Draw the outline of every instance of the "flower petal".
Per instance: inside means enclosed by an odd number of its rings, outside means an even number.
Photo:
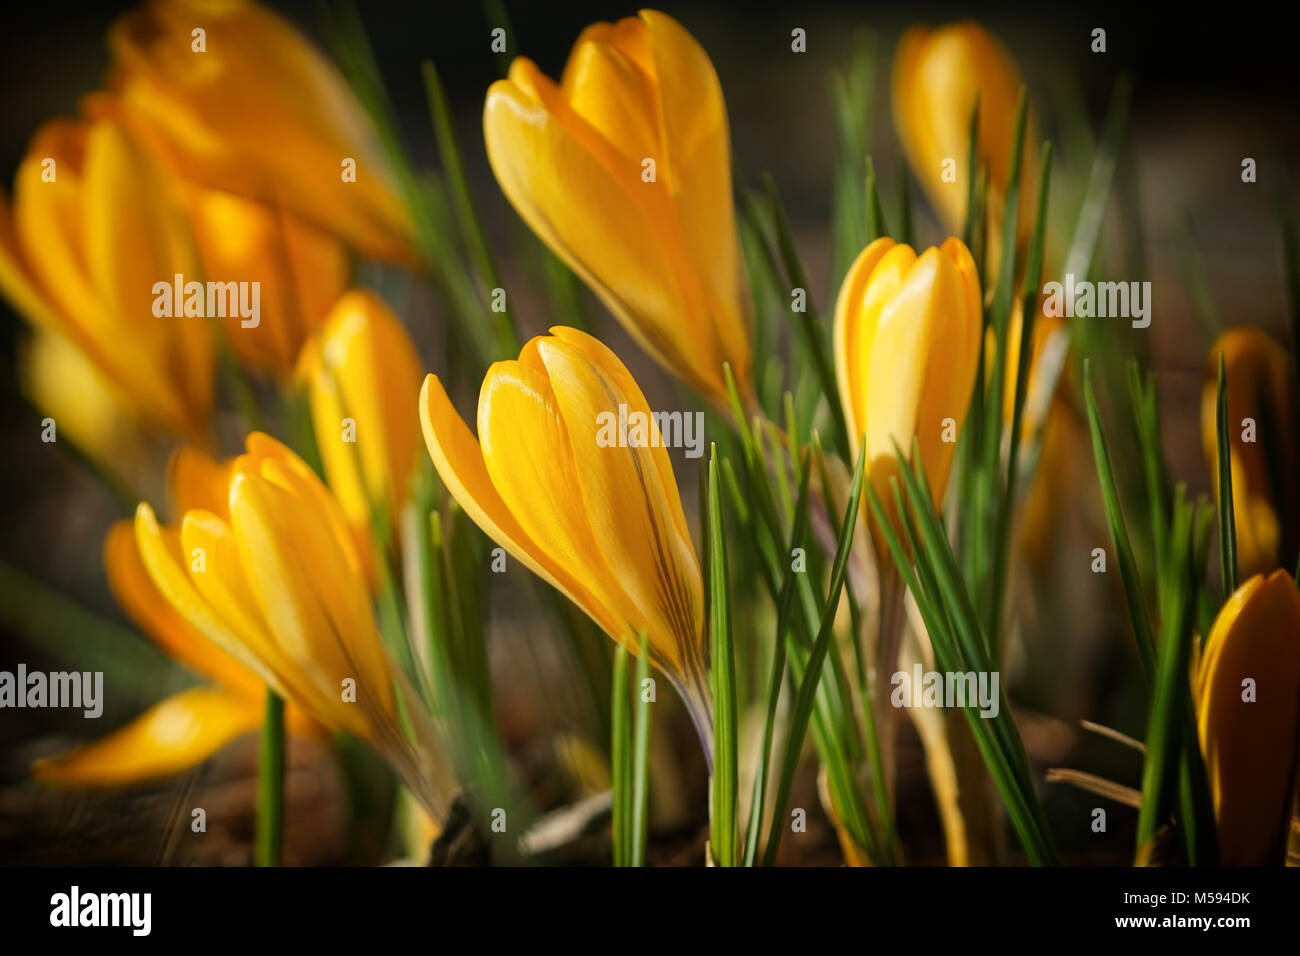
[[[177,612],[211,641],[250,669],[271,686],[282,689],[281,685],[271,672],[247,646],[248,638],[230,625],[224,617],[215,610],[194,586],[182,562],[178,537],[160,526],[152,509],[147,503],[141,502],[137,509],[134,525],[136,540],[142,562],[159,591]]]
[[[703,603],[700,569],[673,481],[671,494],[663,483],[663,469],[672,470],[663,447],[603,447],[598,440],[602,419],[616,430],[621,404],[629,416],[635,411],[645,416],[649,441],[656,446],[662,440],[647,407],[634,408],[615,380],[573,346],[559,339],[543,339],[537,345],[549,376],[551,392],[565,424],[581,508],[607,571],[628,600],[624,612],[630,629],[610,636],[634,647],[637,629],[645,629],[662,667],[702,680],[707,669],[703,644]]]
[[[617,628],[617,622],[583,584],[529,537],[501,498],[487,471],[479,443],[453,407],[438,377],[431,374],[425,380],[420,402],[421,422],[428,451],[443,482],[464,511],[484,532],[532,571],[553,586],[585,611],[607,632]]]
[[[156,704],[139,717],[105,737],[61,755],[35,762],[31,769],[32,777],[43,784],[63,788],[117,787],[145,782],[179,773],[197,766],[232,740],[257,728],[263,719],[261,698],[222,689],[199,687],[183,691]]]
[[[156,588],[141,559],[132,522],[124,519],[113,524],[105,538],[103,559],[109,585],[118,603],[137,626],[167,654],[203,676],[255,699],[264,684],[252,672],[209,640],[174,609]]]
[[[1266,578],[1260,574],[1246,581],[1225,603],[1206,642],[1199,671],[1198,730],[1216,811],[1222,864],[1227,865],[1266,865],[1282,863],[1289,826],[1295,767],[1300,750],[1300,593],[1288,571],[1279,570]],[[1254,695],[1246,700],[1246,680],[1253,681]]]
[[[908,246],[900,247],[907,252],[894,252],[893,259],[899,263],[877,279],[873,279],[882,259],[897,247],[893,239],[882,236],[868,245],[851,265],[837,298],[833,334],[836,369],[841,401],[849,428],[852,448],[856,451],[866,426],[864,389],[866,374],[865,357],[869,355],[880,305],[892,294],[915,255]]]
[[[715,401],[727,401],[721,382],[721,364],[726,358],[704,319],[688,321],[707,314],[702,289],[682,246],[676,211],[662,181],[642,182],[642,163],[624,157],[567,104],[557,87],[522,57],[512,66],[510,79],[499,81],[489,89],[484,111],[484,130],[489,160],[502,190],[533,231],[585,281],[645,349]]]

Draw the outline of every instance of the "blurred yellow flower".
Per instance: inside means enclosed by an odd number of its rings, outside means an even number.
[[[20,350],[18,363],[24,392],[32,403],[55,422],[56,438],[64,436],[101,467],[132,486],[146,478],[150,463],[145,440],[137,413],[119,387],[79,348],[60,333],[37,329]]]
[[[353,263],[347,248],[339,237],[320,228],[285,207],[188,182],[174,155],[145,117],[113,92],[97,91],[83,98],[80,109],[92,122],[113,121],[139,140],[150,145],[187,213],[200,275],[191,277],[224,284],[233,282],[257,285],[257,315],[252,321],[232,306],[220,309],[224,333],[239,361],[251,369],[284,378],[291,374],[303,343],[321,326],[330,307],[348,287]]]
[[[451,778],[434,730],[404,675],[392,663],[377,631],[360,558],[339,506],[310,468],[289,449],[260,432],[247,438],[247,453],[231,461],[224,496],[228,510],[224,515],[201,506],[185,509],[177,533],[160,526],[150,505],[141,502],[135,518],[135,537],[148,574],[169,604],[197,630],[253,670],[273,689],[327,727],[349,733],[376,746],[435,819],[441,819],[449,803]]]
[[[154,133],[186,180],[284,207],[371,257],[413,262],[411,219],[401,200],[372,123],[335,66],[286,20],[259,4],[237,0],[151,0],[118,19],[109,30],[110,86]]]
[[[1300,746],[1300,594],[1289,572],[1280,569],[1267,576],[1258,574],[1243,583],[1223,606],[1206,641],[1196,681],[1198,730],[1216,814],[1221,860],[1224,865],[1281,865],[1284,860]]]
[[[199,441],[206,435],[213,397],[213,348],[210,328],[202,319],[155,316],[153,285],[179,274],[194,274],[192,244],[160,168],[147,151],[115,122],[62,119],[49,122],[36,133],[16,174],[13,213],[0,197],[0,289],[24,318],[39,328],[62,335],[98,367],[144,422]],[[64,386],[76,390],[77,381]]]
[[[260,321],[250,328],[238,314],[225,317],[226,335],[237,358],[248,367],[269,372],[282,379],[291,375],[304,342],[322,325],[332,305],[348,287],[352,266],[346,249],[338,239],[286,211],[222,191],[195,189],[190,201],[190,219],[205,279],[218,282],[245,281],[260,283]]]
[[[851,266],[837,298],[833,336],[839,390],[854,453],[865,440],[868,479],[890,514],[893,508],[889,479],[898,474],[894,443],[910,459],[914,437],[919,441],[922,459],[936,506],[942,503],[958,435],[963,425],[976,376],[983,323],[979,280],[971,254],[960,240],[952,238],[917,255],[910,247],[883,236],[866,247]]]
[[[1224,358],[1228,398],[1228,429],[1239,579],[1294,563],[1300,528],[1300,506],[1293,491],[1300,477],[1300,435],[1297,431],[1297,400],[1291,360],[1285,348],[1260,329],[1243,327],[1227,330],[1211,345],[1202,395],[1202,434],[1204,451],[1217,496],[1218,453],[1217,434],[1217,384],[1220,353]]]
[[[742,272],[735,231],[727,118],[720,84],[707,54],[681,25],[665,14],[644,9],[638,17],[589,26],[576,41],[558,86],[525,57],[514,60],[507,78],[490,86],[483,113],[488,158],[503,192],[535,233],[591,287],[643,347],[668,369],[721,408],[729,408],[722,366],[729,361],[744,398],[749,396],[750,355]]]
[[[955,232],[964,227],[971,171],[967,169],[970,143],[970,117],[977,92],[979,97],[977,160],[988,169],[986,269],[995,275],[1000,253],[1005,195],[1010,176],[1017,100],[1023,81],[1016,63],[996,37],[971,20],[934,29],[923,25],[912,26],[901,38],[894,57],[892,90],[895,124],[909,162],[948,229]],[[1036,194],[1037,144],[1033,115],[1028,116],[1021,173],[1019,224],[1020,240],[1026,239],[1033,222],[1032,200]]]
[[[679,498],[672,466],[642,392],[621,361],[603,344],[576,329],[558,327],[526,344],[518,360],[494,363],[485,377],[478,402],[477,440],[453,407],[437,375],[428,375],[420,399],[421,420],[429,453],[448,490],[485,533],[585,611],[612,638],[636,652],[638,632],[646,633],[652,662],[664,672],[684,700],[707,752],[711,753],[712,726],[701,570]],[[647,416],[651,430],[646,445],[629,442],[606,447],[598,438],[599,422],[620,408]]]
[[[407,498],[420,441],[420,427],[417,413],[422,366],[406,328],[378,295],[367,290],[352,290],[343,295],[330,311],[323,329],[302,351],[297,374],[309,391],[314,428],[328,483],[359,539],[369,540],[372,504],[383,508],[389,522],[396,522]]]
[[[115,598],[132,622],[163,651],[210,684],[194,687],[168,697],[125,726],[96,741],[53,758],[37,761],[32,768],[33,777],[44,784],[66,788],[113,787],[133,784],[185,771],[200,763],[235,738],[257,728],[263,720],[265,685],[255,673],[209,641],[170,605],[157,590],[142,563],[131,520],[116,521],[104,539],[103,559],[108,581]],[[230,469],[193,448],[181,448],[173,457],[168,471],[172,497],[179,507],[207,507],[218,513],[225,513],[224,487]],[[292,705],[285,712],[289,726],[297,732],[309,732],[313,725]],[[175,528],[162,531],[173,549],[181,549]]]

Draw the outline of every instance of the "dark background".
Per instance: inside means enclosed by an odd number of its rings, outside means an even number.
[[[1097,129],[1116,75],[1126,71],[1137,81],[1134,109],[1116,193],[1138,203],[1143,258],[1156,293],[1149,347],[1160,385],[1170,472],[1196,492],[1210,490],[1200,448],[1199,403],[1208,341],[1192,318],[1176,255],[1177,224],[1187,216],[1224,325],[1259,324],[1280,336],[1286,319],[1275,210],[1284,180],[1300,181],[1300,112],[1294,32],[1247,7],[1219,10],[1213,18],[1182,5],[1092,4],[1076,9],[1060,5],[666,2],[659,5],[693,32],[717,67],[727,102],[736,167],[750,184],[769,170],[779,183],[816,289],[828,288],[830,184],[835,152],[827,85],[828,71],[845,66],[862,29],[874,32],[877,85],[871,146],[883,182],[894,183],[902,167],[888,99],[888,72],[896,39],[910,23],[978,19],[1002,39],[1025,73],[1043,135],[1057,141],[1054,119],[1067,104],[1080,104]],[[1055,711],[1025,729],[1042,762],[1103,770],[1135,786],[1137,761],[1079,736],[1074,721],[1089,716],[1140,736],[1142,727],[1118,690],[1116,672],[1134,667],[1115,594],[1077,569],[1091,548],[1102,542],[1090,455],[1079,446],[1080,497],[1060,503],[1071,526],[1057,561],[1075,566],[1053,575],[1051,612],[1031,617],[1031,627],[1069,652],[1051,653],[1014,664],[1068,692],[1033,696],[1056,701]],[[103,582],[98,550],[114,504],[76,463],[38,443],[38,418],[7,386],[0,396],[0,562],[70,595],[101,615],[120,619]],[[480,124],[483,93],[500,68],[489,48],[490,23],[476,3],[362,3],[359,7],[416,160],[429,163],[435,154],[418,70],[423,59],[433,58],[448,88],[472,184],[494,242],[518,231],[486,164]],[[106,65],[103,36],[109,22],[131,3],[10,3],[0,17],[0,180],[8,190],[31,133],[50,116],[75,112],[78,98],[99,84]],[[636,6],[608,2],[510,3],[509,53],[529,55],[550,75],[558,76],[573,40],[587,23],[635,14]],[[33,738],[69,731],[57,712],[0,712],[0,747],[16,749],[0,765],[0,817],[26,827],[33,796],[17,774]],[[203,779],[229,800],[234,842],[247,838],[240,814],[252,751],[244,747]],[[651,400],[674,394],[670,380],[641,357],[603,311],[588,302],[600,333],[628,360]],[[333,833],[338,780],[300,780],[303,815]],[[53,800],[41,846],[58,846],[59,834],[105,816],[81,800]],[[0,301],[0,379],[10,386],[15,348],[26,326]],[[43,667],[40,651],[14,641],[0,619],[0,668]],[[1058,823],[1099,802],[1058,786],[1049,789],[1050,810]],[[129,843],[131,819],[156,820],[175,800],[164,792],[157,808],[132,803],[109,835]],[[316,3],[272,3],[309,35],[318,36]],[[296,849],[300,860],[337,859],[342,849],[328,839]],[[1086,172],[1090,158],[1061,151],[1063,178]],[[136,711],[120,700],[95,730],[100,733]],[[1239,172],[1245,155],[1259,161],[1259,183],[1242,185]],[[920,218],[918,233],[926,246],[942,238],[932,220]],[[1108,53],[1090,53],[1091,29],[1106,28]],[[790,30],[807,30],[808,53],[790,53]],[[0,863],[13,849],[13,834],[0,827]],[[1105,845],[1131,847],[1126,823]],[[1104,242],[1124,243],[1112,216]],[[694,469],[678,475],[683,488],[694,488]],[[68,851],[85,860],[88,845],[80,841]],[[919,213],[925,200],[914,182],[913,198]]]

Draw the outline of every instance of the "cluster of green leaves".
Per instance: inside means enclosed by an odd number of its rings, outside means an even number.
[[[410,617],[426,653],[411,657],[414,680],[440,730],[458,777],[482,826],[495,808],[506,808],[513,819],[526,819],[530,812],[523,799],[510,785],[504,748],[494,717],[492,687],[486,649],[482,608],[481,569],[487,563],[486,540],[452,500],[439,509],[435,502],[444,497],[427,458],[413,490],[417,519],[412,530],[413,573],[419,596],[419,613]]]
[[[984,354],[990,336],[981,334],[981,353],[959,453],[958,541],[965,579],[976,598],[978,611],[991,640],[994,663],[1001,659],[1003,612],[1011,530],[1020,460],[1021,427],[1033,350],[1033,336],[1042,271],[1051,162],[1051,144],[1043,143],[1038,176],[1039,190],[1037,216],[1022,279],[1021,324],[1018,352],[1012,356],[1009,339],[1020,255],[1018,245],[1023,147],[1028,106],[1027,94],[1022,87],[1015,119],[1010,170],[1002,213],[1001,255],[993,296],[984,313],[984,332],[992,331],[993,355]],[[982,170],[979,174],[976,144],[979,104],[977,99],[971,115],[969,159],[971,190],[966,234],[973,238],[984,236],[983,209],[987,178]],[[1011,422],[1005,420],[1007,376],[1015,368]],[[982,242],[977,242],[977,261],[983,273]]]
[[[873,780],[882,780],[875,726],[857,632],[860,614],[851,595],[855,667],[846,667],[836,635],[836,613],[843,597],[864,472],[864,457],[859,455],[845,506],[835,505],[816,431],[803,441],[795,418],[793,396],[787,393],[785,434],[759,417],[747,421],[729,368],[727,372],[740,447],[737,461],[715,455],[710,461],[705,499],[708,503],[711,632],[715,654],[735,646],[721,635],[723,621],[731,618],[730,603],[717,605],[729,591],[721,577],[727,565],[715,556],[728,539],[721,532],[721,488],[726,487],[734,520],[756,561],[756,572],[776,608],[776,626],[763,702],[765,718],[744,839],[735,845],[744,852],[714,856],[719,863],[773,864],[779,849],[794,776],[809,726],[826,775],[835,815],[849,836],[876,863],[896,862],[897,844],[889,805],[879,790],[873,805],[859,787],[864,767],[871,767]],[[730,781],[736,755],[722,752],[724,746],[735,748],[732,670],[721,657],[714,656],[715,728],[715,834],[732,833],[736,794]],[[825,515],[844,515],[836,525],[834,558],[829,569],[810,528],[814,466],[820,471]],[[788,681],[794,702],[786,718],[780,763],[776,763],[779,701]],[[772,819],[765,840],[760,830],[769,812]],[[806,557],[806,568],[794,555]]]
[[[977,611],[929,492],[918,443],[914,445],[910,464],[900,449],[895,451],[904,488],[892,480],[893,503],[906,543],[905,547],[884,505],[869,487],[867,500],[893,559],[922,615],[939,670],[950,672],[990,673],[999,669],[995,649]],[[984,718],[973,701],[962,708],[972,733],[1031,864],[1052,866],[1057,860],[1047,822],[1036,793],[1028,760],[1009,707],[1000,691],[996,716]]]
[[[1100,410],[1093,387],[1090,362],[1085,362],[1084,393],[1096,464],[1112,540],[1139,657],[1150,693],[1137,837],[1139,859],[1154,854],[1158,830],[1172,820],[1180,835],[1188,864],[1213,866],[1218,860],[1214,815],[1195,727],[1189,667],[1198,603],[1202,593],[1213,511],[1205,495],[1192,505],[1181,482],[1170,495],[1161,445],[1154,379],[1141,373],[1136,360],[1130,360],[1129,371],[1134,433],[1139,444],[1146,483],[1155,566],[1155,584],[1143,580],[1125,519]],[[1226,581],[1236,578],[1231,532],[1222,548]],[[1231,491],[1227,488],[1226,506],[1219,513],[1229,529],[1232,524]],[[1220,450],[1226,462],[1227,431],[1221,415],[1219,434]],[[1159,613],[1154,627],[1147,596],[1153,593]],[[1219,386],[1220,402],[1227,400],[1222,373]]]

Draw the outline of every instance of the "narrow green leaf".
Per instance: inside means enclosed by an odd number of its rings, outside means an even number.
[[[712,445],[709,466],[709,549],[711,673],[714,702],[714,749],[711,788],[711,847],[714,860],[720,866],[736,866],[738,859],[737,833],[738,763],[738,721],[735,691],[735,665],[732,638],[727,554],[716,445]]]
[[[797,573],[792,567],[785,577],[778,603],[776,630],[773,642],[773,658],[769,674],[764,733],[754,774],[754,783],[746,834],[743,864],[752,867],[756,862],[766,801],[778,702],[786,671],[786,635],[795,592],[794,579]],[[801,477],[793,528],[790,540],[790,552],[803,544],[807,526],[809,506],[809,486],[811,470],[805,457],[801,464]]]
[[[1137,837],[1139,850],[1152,838],[1172,807],[1175,784],[1172,773],[1180,758],[1185,700],[1189,685],[1188,676],[1191,642],[1189,580],[1191,521],[1189,510],[1180,501],[1175,505],[1169,553],[1170,585],[1164,589],[1157,677],[1146,736]]]
[[[785,815],[799,754],[811,715],[823,664],[832,639],[835,612],[843,589],[855,522],[862,493],[865,459],[865,444],[859,450],[847,505],[838,536],[828,600],[815,643],[804,670],[794,708],[791,713],[775,802],[773,819],[764,853],[764,865],[772,865],[776,858],[785,825]],[[878,848],[872,844],[865,848],[872,857],[878,856]]]
[[[996,545],[993,568],[993,586],[989,629],[995,652],[994,660],[1000,660],[1003,603],[1010,545],[1010,534],[1015,505],[1016,481],[1020,471],[1019,456],[1023,410],[1032,366],[1033,339],[1038,310],[1038,292],[1042,274],[1043,252],[1046,238],[1047,210],[1051,165],[1051,144],[1044,143],[1040,162],[1038,203],[1034,231],[1031,240],[1025,274],[1019,351],[1016,357],[1016,376],[1009,436],[1009,449],[1003,493],[997,512]]]
[[[422,64],[422,73],[433,126],[446,181],[464,243],[469,252],[469,257],[483,284],[484,309],[494,324],[498,351],[503,357],[518,353],[520,343],[507,300],[500,311],[493,307],[494,290],[501,286],[491,251],[486,239],[464,169],[464,164],[454,131],[448,102],[433,60],[425,59]]]
[[[650,750],[652,719],[652,702],[646,692],[646,686],[650,676],[649,647],[644,632],[638,635],[638,654],[636,668],[633,743],[631,829],[632,841],[629,861],[631,866],[645,866],[648,837]]]
[[[867,170],[865,184],[867,230],[867,244],[879,238],[890,234],[879,195],[873,158],[869,154],[866,158],[866,166]]]
[[[1084,393],[1096,465],[1112,541],[1115,548],[1130,617],[1139,654],[1149,686],[1153,685],[1156,674],[1156,659],[1154,641],[1141,582],[1125,522],[1091,379],[1090,360],[1085,360],[1084,373]]]
[[[963,232],[963,242],[969,248],[973,249],[979,232],[978,199],[977,187],[979,162],[978,145],[979,113],[979,93],[977,89],[972,105],[968,128],[967,194],[966,217]]]
[[[1062,274],[1072,274],[1078,279],[1084,279],[1090,274],[1105,212],[1108,204],[1119,152],[1122,144],[1132,100],[1133,86],[1131,78],[1122,74],[1116,81],[1109,101],[1101,139],[1090,172],[1082,204],[1076,219]]]
[[[1004,196],[1002,250],[993,302],[993,317],[996,327],[1004,330],[1011,312],[1016,270],[1016,253],[1019,228],[1019,214],[1021,171],[1028,106],[1028,91],[1021,86],[1018,99],[1012,144],[1011,163]],[[1001,414],[1001,400],[996,402],[998,414]],[[1000,400],[1001,390],[1000,386],[995,393]]]
[[[805,292],[805,311],[793,313],[796,325],[804,340],[805,347],[812,361],[835,426],[836,446],[847,459],[849,446],[847,427],[843,409],[838,399],[839,393],[834,373],[834,366],[805,270],[799,257],[788,220],[771,175],[765,175],[764,184],[777,234],[778,246],[784,263],[789,286],[786,292],[787,297],[791,288],[802,288]]]
[[[611,722],[612,730],[611,747],[612,813],[611,831],[613,850],[613,865],[617,867],[631,865],[631,805],[632,769],[631,712],[628,691],[628,653],[624,644],[619,644],[614,656],[613,675],[611,683]]]
[[[258,867],[280,866],[283,837],[285,752],[284,700],[268,687],[266,691],[265,710],[259,754],[259,766],[256,817],[255,860]]]

